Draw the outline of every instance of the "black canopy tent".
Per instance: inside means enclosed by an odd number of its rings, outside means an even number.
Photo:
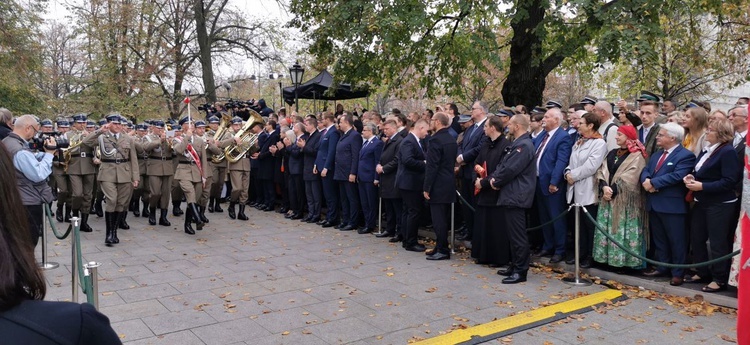
[[[329,90],[333,84],[333,77],[328,71],[324,70],[317,75],[306,82],[299,85],[297,89],[297,99],[328,100],[342,100],[349,99],[364,98],[369,96],[369,90],[354,90],[350,84],[340,83],[331,95]],[[292,106],[295,102],[295,86],[291,86],[283,88],[283,96],[286,103]]]

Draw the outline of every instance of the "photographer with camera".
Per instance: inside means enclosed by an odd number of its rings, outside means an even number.
[[[41,127],[37,118],[32,115],[23,115],[16,120],[13,132],[3,139],[3,143],[13,159],[13,163],[16,171],[17,185],[23,204],[26,209],[29,222],[30,236],[35,247],[41,234],[43,222],[43,204],[53,202],[52,190],[46,182],[52,171],[52,164],[53,154],[58,147],[54,137],[49,137],[42,143],[38,137],[34,140]],[[32,147],[38,147],[45,152],[33,152]],[[29,145],[32,140],[34,145]]]

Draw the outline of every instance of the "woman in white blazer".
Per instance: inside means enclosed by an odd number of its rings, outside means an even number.
[[[567,200],[570,205],[576,203],[585,207],[588,212],[596,219],[598,208],[598,187],[595,175],[605,158],[607,153],[606,143],[598,131],[601,121],[597,115],[592,113],[585,113],[581,118],[578,130],[580,137],[574,144],[568,166],[564,171],[564,176],[568,183]],[[595,225],[581,214],[580,223],[580,263],[583,268],[591,268],[592,260],[592,253]],[[574,263],[574,255],[568,255],[566,263]],[[568,216],[574,218],[576,213],[572,212]]]

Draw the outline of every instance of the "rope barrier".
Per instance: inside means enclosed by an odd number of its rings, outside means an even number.
[[[608,240],[612,242],[618,247],[630,255],[651,264],[668,268],[694,268],[708,266],[731,258],[741,253],[740,249],[724,256],[704,262],[692,264],[674,264],[661,262],[650,259],[639,254],[626,247],[611,236],[606,229],[601,226],[584,207],[581,207],[588,218],[595,226]]]
[[[79,285],[81,286],[83,292],[87,298],[87,302],[93,305],[94,303],[94,297],[90,292],[92,283],[91,279],[96,279],[91,277],[84,271],[81,248],[80,241],[80,226],[76,226],[70,225],[65,233],[61,237],[58,233],[54,224],[52,212],[48,204],[44,203],[44,209],[45,213],[55,236],[61,240],[67,238],[72,232],[76,248],[77,267],[73,268],[78,270]]]

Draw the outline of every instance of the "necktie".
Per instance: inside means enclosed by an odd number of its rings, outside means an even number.
[[[537,157],[540,153],[541,153],[547,142],[549,137],[549,133],[545,133],[545,135],[539,147],[536,152]]]
[[[370,140],[366,140],[364,145],[362,146],[363,148],[367,146],[370,142]]]
[[[657,163],[655,170],[655,172],[659,170],[663,164],[667,156],[668,152],[666,151],[665,150]]]
[[[326,132],[327,134],[328,128],[327,128],[325,129],[324,129],[321,135],[321,136],[325,136]]]

